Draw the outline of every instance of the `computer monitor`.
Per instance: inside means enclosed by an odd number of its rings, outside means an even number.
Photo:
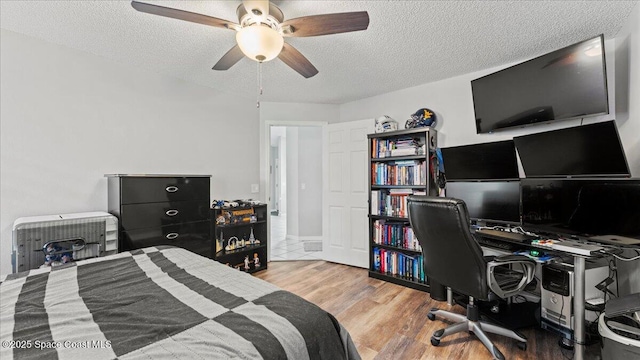
[[[519,174],[516,156],[516,152],[513,140],[493,142],[442,148],[441,148],[443,159],[445,172],[447,180],[496,180],[519,179]]]
[[[477,223],[503,225],[520,225],[520,189],[519,180],[513,181],[502,181],[448,182],[446,186],[446,196],[462,200],[466,203],[471,221]]]
[[[524,228],[536,232],[542,232],[580,238],[602,239],[606,241],[606,237],[621,236],[631,238],[640,239],[640,179],[521,179],[522,201],[522,219]]]
[[[526,178],[541,177],[628,177],[630,173],[623,147],[620,140],[615,121],[605,121],[596,123],[515,137],[514,141],[525,173]]]

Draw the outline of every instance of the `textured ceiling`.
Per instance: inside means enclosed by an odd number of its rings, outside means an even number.
[[[284,13],[286,19],[315,14],[367,10],[371,19],[367,31],[306,38],[290,38],[286,40],[304,54],[319,69],[319,74],[307,80],[276,59],[263,65],[263,101],[327,103],[339,104],[533,57],[603,33],[607,39],[614,37],[638,1],[330,1],[293,1],[275,1]],[[125,65],[182,79],[249,98],[256,97],[257,63],[245,58],[227,71],[214,71],[210,68],[236,43],[233,31],[136,12],[127,1],[21,1],[1,0],[0,5],[0,24],[2,28],[98,55]],[[241,1],[148,1],[155,4],[237,21],[235,10]]]

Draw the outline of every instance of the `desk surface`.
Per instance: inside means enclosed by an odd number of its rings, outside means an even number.
[[[587,257],[597,255],[599,251],[605,248],[597,244],[589,243],[566,239],[538,239],[530,235],[492,229],[478,229],[473,232],[481,245],[492,246],[504,250],[515,251],[530,248],[546,251],[554,251],[574,255],[585,256]]]

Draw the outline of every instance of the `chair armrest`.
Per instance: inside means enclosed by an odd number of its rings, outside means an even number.
[[[503,256],[499,256],[487,263],[487,280],[489,288],[497,295],[502,298],[507,298],[521,292],[527,284],[533,280],[535,271],[536,262],[533,260],[521,255],[505,255]],[[508,275],[517,281],[519,276],[519,283],[515,286],[509,286],[501,287],[501,286],[496,278],[496,269],[506,265],[511,266],[513,269]]]

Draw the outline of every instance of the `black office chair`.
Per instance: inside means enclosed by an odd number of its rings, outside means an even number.
[[[518,294],[534,278],[535,262],[525,256],[509,255],[494,257],[484,257],[482,250],[470,231],[470,222],[466,204],[458,199],[417,195],[410,195],[408,199],[408,209],[411,226],[423,250],[425,273],[427,277],[457,292],[469,297],[466,316],[434,308],[430,311],[428,318],[433,321],[437,315],[456,323],[444,329],[437,330],[431,338],[432,345],[437,346],[443,337],[463,331],[473,332],[491,352],[495,359],[504,359],[503,355],[492,343],[484,332],[499,334],[518,340],[520,349],[526,349],[526,337],[514,331],[480,320],[478,307],[474,300],[489,300],[491,292],[503,299]]]

